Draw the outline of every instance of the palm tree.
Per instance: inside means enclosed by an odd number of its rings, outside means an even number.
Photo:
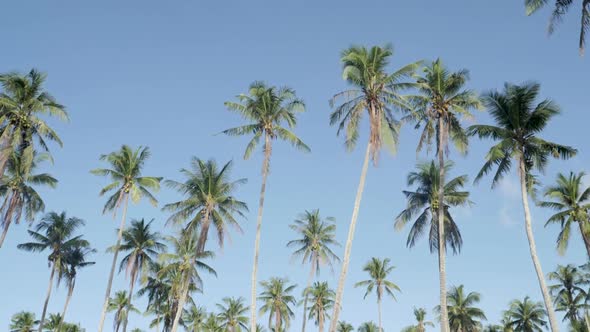
[[[310,318],[314,319],[316,324],[319,328],[319,332],[324,332],[324,323],[328,317],[327,311],[333,307],[334,302],[335,292],[329,286],[327,282],[315,282],[312,287],[308,287],[305,292],[305,297],[311,296]]]
[[[364,112],[368,112],[370,132],[356,195],[344,253],[343,260],[329,332],[336,332],[337,325],[340,312],[345,280],[349,265],[353,239],[370,158],[375,166],[383,143],[393,153],[396,149],[399,126],[393,115],[393,108],[407,108],[404,96],[399,95],[401,91],[414,85],[403,81],[413,74],[420,63],[413,63],[405,66],[391,74],[386,73],[386,68],[393,53],[392,46],[383,47],[375,46],[370,49],[358,46],[352,46],[342,52],[341,59],[343,70],[343,78],[353,87],[337,94],[331,99],[330,104],[334,109],[330,116],[330,125],[338,125],[337,135],[344,130],[346,135],[345,146],[349,151],[355,148],[359,135],[359,126]]]
[[[516,332],[542,332],[547,325],[545,318],[547,315],[541,302],[532,302],[527,295],[522,302],[519,300],[515,300],[510,303],[510,308],[505,313],[508,327]]]
[[[370,279],[355,283],[355,287],[365,287],[366,291],[364,297],[365,298],[374,290],[377,297],[378,309],[378,315],[379,331],[382,331],[381,306],[382,299],[385,294],[390,295],[395,301],[396,299],[393,291],[401,291],[399,287],[394,283],[386,279],[395,267],[389,265],[390,259],[386,258],[382,260],[378,258],[373,257],[362,269],[369,274]]]
[[[264,155],[262,167],[262,180],[259,201],[253,265],[251,285],[251,308],[250,330],[254,331],[256,327],[256,291],[258,262],[262,220],[265,194],[267,178],[270,170],[270,160],[272,152],[272,140],[280,139],[289,143],[301,150],[309,152],[309,147],[290,130],[296,126],[297,120],[296,113],[305,111],[305,106],[303,101],[297,97],[293,89],[286,87],[281,88],[271,87],[262,82],[253,82],[249,88],[249,95],[241,94],[237,96],[238,102],[225,102],[225,106],[230,110],[241,114],[249,123],[245,125],[226,130],[222,132],[230,136],[253,135],[245,150],[244,159],[248,159],[253,151],[258,145],[261,139],[264,139],[263,151]]]
[[[220,325],[225,331],[232,332],[240,331],[242,327],[247,330],[248,319],[245,315],[249,308],[244,304],[244,300],[242,297],[236,298],[227,297],[222,299],[223,304],[216,304],[219,311],[218,318]]]
[[[545,189],[544,196],[551,200],[538,203],[540,206],[549,208],[558,212],[550,217],[545,225],[558,222],[561,226],[561,231],[558,236],[557,241],[557,248],[560,253],[564,254],[568,246],[572,223],[577,223],[589,258],[590,258],[590,221],[588,217],[588,211],[590,208],[590,187],[583,188],[583,178],[586,173],[582,172],[576,174],[571,171],[568,177],[561,173],[557,174],[557,184]]]
[[[49,314],[46,324],[44,324],[46,330],[42,332],[62,332],[60,328],[60,324],[63,319],[63,317],[59,314]]]
[[[480,301],[481,295],[476,292],[471,292],[465,295],[464,286],[460,284],[460,286],[451,288],[447,296],[449,321],[451,331],[456,332],[463,332],[480,330],[482,325],[481,320],[485,320],[487,319],[483,311],[479,308],[475,307]],[[435,310],[440,313],[440,307],[436,306]]]
[[[127,212],[129,197],[131,197],[132,202],[137,203],[144,197],[147,197],[151,204],[157,206],[157,200],[150,191],[158,191],[160,187],[161,178],[157,177],[145,177],[141,175],[145,163],[150,156],[149,148],[140,147],[134,150],[127,145],[123,145],[119,151],[112,152],[106,155],[102,155],[99,159],[107,162],[111,168],[101,168],[92,170],[91,173],[100,176],[106,176],[110,178],[112,182],[101,190],[99,194],[101,196],[113,191],[114,192],[107,200],[103,209],[103,214],[112,210],[114,216],[121,205],[123,205],[123,211],[117,239],[113,252],[113,259],[105,293],[105,298],[99,324],[98,332],[102,332],[107,311],[113,279],[115,271],[119,249],[125,227],[125,221]]]
[[[551,298],[544,277],[541,265],[537,255],[528,200],[528,193],[533,190],[535,180],[533,170],[543,171],[550,157],[567,159],[575,155],[577,151],[573,148],[544,140],[538,136],[552,118],[560,112],[559,107],[553,102],[547,99],[535,105],[535,100],[539,94],[540,85],[536,83],[526,83],[520,86],[506,83],[503,93],[496,91],[488,93],[485,97],[485,103],[497,125],[475,125],[469,128],[469,134],[498,141],[496,145],[492,146],[487,155],[485,164],[476,177],[476,182],[497,166],[496,172],[492,182],[492,189],[501,178],[511,170],[513,159],[518,165],[518,172],[520,179],[521,195],[525,216],[525,228],[529,244],[530,252],[548,314],[551,330],[555,332],[559,330]]]
[[[161,259],[167,263],[163,268],[161,273],[165,273],[174,270],[180,276],[180,284],[178,288],[171,293],[178,297],[178,302],[174,316],[171,332],[176,332],[179,326],[184,306],[191,290],[191,286],[195,286],[201,290],[202,281],[197,271],[202,270],[216,276],[216,272],[208,265],[201,260],[213,257],[213,253],[208,251],[202,252],[198,250],[198,233],[183,233],[176,237],[171,237],[168,239],[174,248],[174,252],[161,254]]]
[[[306,211],[289,227],[293,230],[300,236],[298,239],[289,241],[286,247],[295,247],[293,258],[302,257],[302,264],[309,263],[311,267],[306,290],[311,286],[312,279],[319,273],[321,265],[328,265],[333,271],[333,263],[341,261],[329,246],[339,246],[339,244],[335,239],[335,234],[336,226],[332,222],[336,221],[333,217],[329,217],[322,219],[318,209],[310,211]],[[305,332],[308,294],[305,292],[303,306],[303,316],[302,331]]]
[[[264,303],[259,310],[262,315],[269,313],[268,328],[272,331],[273,327],[275,331],[284,331],[289,327],[291,318],[295,316],[290,306],[296,304],[295,297],[291,294],[297,285],[288,285],[288,279],[274,277],[266,281],[259,282],[263,290],[258,298],[258,299]],[[273,317],[274,319],[274,326],[273,325]]]
[[[408,201],[407,207],[396,217],[395,228],[400,230],[409,222],[416,218],[409,232],[406,244],[410,248],[414,246],[419,238],[423,236],[428,227],[429,247],[431,252],[439,251],[438,235],[439,224],[438,219],[438,189],[440,173],[435,161],[428,163],[417,164],[417,171],[411,172],[406,179],[409,186],[417,186],[415,191],[403,191]],[[465,206],[471,204],[468,191],[459,191],[468,181],[466,174],[447,181],[443,189],[443,204],[445,212],[445,246],[450,246],[454,254],[460,253],[462,245],[462,237],[459,229],[450,211],[451,207]],[[444,173],[448,174],[453,166],[453,162],[446,162]]]
[[[584,320],[581,314],[590,308],[587,302],[588,296],[587,287],[590,282],[587,278],[587,275],[571,264],[566,266],[558,265],[557,270],[548,274],[548,279],[556,281],[556,284],[548,286],[554,300],[556,311],[564,311],[565,313],[563,320],[569,320],[572,326],[576,326]]]
[[[241,228],[234,214],[244,218],[244,212],[248,211],[247,204],[236,199],[233,194],[240,185],[246,183],[247,179],[239,179],[232,182],[229,178],[233,162],[228,162],[220,170],[215,160],[204,161],[195,157],[191,161],[191,169],[182,169],[181,172],[187,179],[183,182],[167,180],[166,184],[187,197],[183,200],[165,205],[163,210],[174,212],[168,221],[175,223],[188,222],[184,228],[187,231],[194,231],[200,227],[198,250],[204,252],[211,222],[217,236],[220,247],[223,247],[224,237],[230,226],[241,232]]]
[[[156,330],[159,331],[160,316],[162,311],[162,306],[166,301],[169,295],[171,286],[166,278],[167,274],[162,274],[161,272],[163,268],[162,264],[154,262],[149,265],[148,275],[144,283],[144,285],[137,293],[138,296],[147,295],[148,304],[147,305],[146,312],[150,312],[155,313],[157,317],[154,321]]]
[[[590,0],[581,0],[581,22],[579,40],[579,49],[580,55],[584,55],[586,31],[590,28]],[[565,1],[559,0],[555,2],[555,7],[550,18],[548,26],[548,34],[550,35],[554,32],[555,28],[563,19],[563,17],[574,3],[574,1],[570,0]],[[525,0],[526,15],[531,15],[536,12],[544,6],[548,4],[549,1],[545,0]]]
[[[122,324],[125,324],[131,312],[139,313],[139,311],[130,303],[128,295],[126,291],[118,291],[113,298],[109,299],[108,312],[115,311],[115,316],[113,322],[115,332],[118,332]]]
[[[434,323],[426,320],[426,316],[427,312],[424,308],[414,308],[413,312],[416,320],[416,325],[412,325],[407,327],[402,330],[402,332],[425,332],[425,327],[428,326],[434,327]]]
[[[223,331],[223,330],[218,321],[218,318],[216,314],[210,313],[205,322],[203,329],[204,332],[219,332]]]
[[[37,214],[44,211],[45,205],[39,193],[35,190],[35,186],[47,186],[51,188],[55,188],[58,181],[47,173],[43,173],[35,174],[35,171],[41,162],[49,158],[48,154],[34,154],[31,146],[23,152],[13,152],[9,155],[5,170],[0,177],[0,193],[4,198],[0,207],[0,211],[2,231],[0,238],[0,248],[6,237],[9,227],[12,222],[18,224],[24,212],[25,220],[32,223]]]
[[[197,332],[202,331],[207,315],[206,311],[204,307],[198,307],[193,305],[184,313],[182,319],[183,325],[187,331],[193,332]]]
[[[42,218],[41,222],[35,226],[35,230],[29,230],[28,232],[35,242],[29,242],[17,245],[17,248],[30,252],[41,252],[46,250],[50,250],[48,260],[51,270],[47,292],[39,325],[39,331],[44,332],[43,327],[47,309],[53,286],[54,275],[58,276],[58,284],[63,274],[63,270],[66,262],[67,252],[72,249],[78,247],[88,247],[89,243],[80,236],[82,235],[74,236],[77,229],[85,224],[83,220],[75,217],[67,217],[65,211],[59,214],[55,212],[50,212]]]
[[[32,332],[37,329],[36,325],[39,324],[39,321],[35,319],[35,314],[33,313],[23,311],[15,314],[11,317],[11,322],[9,327],[11,332]]]
[[[350,324],[344,321],[340,321],[339,323],[338,321],[337,332],[352,332],[354,331],[354,327]]]
[[[424,76],[417,78],[417,84],[419,93],[411,98],[411,102],[413,111],[405,118],[416,122],[416,128],[423,127],[417,149],[419,151],[427,144],[429,149],[435,142],[439,173],[438,194],[437,201],[444,201],[445,165],[445,156],[449,154],[449,139],[461,153],[466,153],[469,139],[461,125],[461,118],[471,118],[471,109],[478,109],[481,105],[480,99],[474,91],[469,90],[464,87],[469,79],[469,71],[464,69],[454,72],[449,71],[439,58],[438,59],[424,68]],[[441,316],[441,331],[445,332],[449,330],[448,316],[446,310],[446,253],[444,244],[447,239],[445,232],[445,208],[437,203],[438,243],[439,275],[440,298]]]
[[[360,332],[376,332],[383,331],[373,322],[366,322],[359,326],[359,327],[357,331]]]

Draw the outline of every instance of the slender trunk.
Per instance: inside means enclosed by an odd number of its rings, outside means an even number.
[[[6,166],[7,162],[12,151],[10,144],[8,144],[8,138],[5,134],[0,137],[0,177],[4,175],[5,174]]]
[[[1,248],[5,239],[10,225],[13,218],[12,214],[13,214],[14,209],[18,202],[16,194],[12,190],[7,195],[0,211],[5,211],[5,207],[7,212],[4,213],[2,225],[3,225],[3,230],[2,234],[0,238],[0,248]],[[5,206],[8,204],[8,207]]]
[[[523,203],[525,219],[525,228],[529,244],[530,253],[537,276],[543,297],[544,302],[547,312],[551,329],[554,332],[558,332],[559,328],[555,314],[551,297],[546,284],[540,262],[537,255],[535,241],[532,229],[532,224],[528,201],[528,194],[526,182],[526,171],[524,161],[521,156],[519,163],[519,175],[520,179],[522,203]]]
[[[304,301],[303,306],[303,315],[302,332],[305,332],[306,323],[307,319],[306,318],[307,310],[308,294],[307,290],[310,288],[311,284],[315,271],[315,265],[313,262],[311,267],[310,272],[307,283],[307,285],[304,291],[305,291]]]
[[[3,229],[2,234],[0,238],[0,248],[1,248],[6,237],[9,227],[11,223],[11,221],[12,220],[9,219],[5,220]]]
[[[160,332],[159,328],[160,318],[160,306],[159,304],[160,298],[161,297],[157,296],[156,305],[156,331],[159,332]]]
[[[179,323],[182,312],[187,299],[190,286],[190,279],[188,275],[187,275],[185,279],[185,283],[183,291],[179,300],[172,327],[171,332],[176,332],[179,326]]]
[[[136,279],[137,272],[138,271],[134,270],[131,276],[130,288],[129,292],[128,303],[128,308],[131,308],[132,304],[132,299],[135,281]],[[126,319],[123,323],[123,332],[126,332],[127,325],[128,323],[128,319]],[[129,309],[128,312],[129,314]]]
[[[254,253],[254,257],[251,280],[251,310],[250,331],[256,331],[256,303],[257,299],[256,292],[257,276],[259,252],[263,211],[267,178],[269,170],[269,163],[272,149],[270,137],[266,134],[265,138],[264,153],[264,157],[262,169],[262,181],[260,193],[255,241]]]
[[[67,309],[69,305],[73,292],[75,285],[75,280],[73,280],[71,285],[69,286],[67,295],[63,310],[61,315],[61,319],[59,324],[58,331],[61,331],[64,320],[65,322],[65,317]]]
[[[587,253],[589,260],[590,258],[590,240],[589,236],[584,229],[583,224],[583,222],[588,222],[586,221],[578,221],[578,225],[580,230],[581,235],[583,239],[584,243]],[[1,241],[0,244],[1,246]]]
[[[106,317],[109,299],[116,266],[119,248],[122,239],[122,235],[124,230],[125,224],[128,205],[129,194],[125,194],[125,199],[122,216],[119,228],[118,236],[114,252],[113,259],[105,293],[105,298],[102,311],[101,316],[99,323],[98,332],[102,332],[103,330],[104,324]]]
[[[382,316],[381,301],[381,297],[378,297],[378,316],[379,332],[383,332],[382,325]]]
[[[346,276],[350,259],[352,244],[363,192],[368,169],[371,147],[370,141],[367,146],[356,196],[347,239],[344,256],[342,262],[342,266],[338,284],[334,306],[330,324],[329,332],[336,332],[340,312],[341,308],[341,304]]]
[[[281,315],[279,310],[277,309],[275,312],[275,331],[273,332],[282,332],[280,331],[281,323]]]
[[[319,316],[318,318],[319,332],[323,332],[324,330],[324,309],[320,310]]]
[[[53,262],[49,281],[46,297],[43,308],[41,319],[39,325],[39,332],[43,332],[43,328],[49,300],[50,300],[51,293],[53,285],[53,281],[56,270],[55,262],[54,264]]]
[[[438,144],[437,151],[439,166],[438,202],[438,249],[439,271],[440,303],[440,324],[441,332],[446,332],[450,331],[448,317],[446,282],[446,253],[444,221],[445,221],[444,204],[444,179],[445,175],[444,154],[444,135],[445,134],[443,117],[439,117],[438,122]]]

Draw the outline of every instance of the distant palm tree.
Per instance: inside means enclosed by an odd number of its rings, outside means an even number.
[[[333,263],[341,261],[330,247],[340,245],[335,239],[336,226],[332,222],[336,220],[332,217],[328,217],[324,219],[320,216],[319,209],[310,211],[306,211],[295,220],[294,224],[290,225],[291,229],[298,233],[300,237],[287,243],[287,247],[295,247],[296,249],[293,254],[293,258],[302,258],[302,264],[308,262],[311,266],[308,281],[304,291],[310,287],[313,279],[320,271],[321,265],[328,265],[333,271]],[[302,331],[305,332],[307,308],[308,293],[305,292],[303,306],[303,316]]]
[[[164,279],[165,275],[161,274],[162,268],[162,264],[155,262],[149,265],[148,274],[144,282],[142,283],[143,287],[137,291],[137,295],[139,297],[147,295],[147,302],[146,312],[155,313],[157,318],[153,321],[157,331],[162,331],[159,329],[160,317],[162,310],[162,305],[165,305],[166,299],[168,298],[170,290],[170,284]]]
[[[217,315],[210,313],[207,318],[204,324],[202,331],[205,332],[222,332],[223,330],[219,323]]]
[[[365,322],[356,330],[359,332],[377,332],[381,331],[382,332],[384,330],[380,330],[380,328],[373,322]]]
[[[582,238],[587,252],[588,258],[590,258],[590,220],[588,214],[590,207],[590,187],[583,188],[583,183],[584,171],[577,174],[570,172],[568,177],[561,173],[557,174],[557,184],[545,189],[544,196],[550,199],[549,201],[538,202],[540,206],[549,208],[558,212],[549,218],[546,224],[557,223],[561,224],[561,231],[558,236],[557,241],[557,247],[560,254],[564,254],[568,246],[572,223],[577,223]]]
[[[139,328],[135,328],[130,331],[132,332],[144,332],[144,330],[142,330]]]
[[[109,299],[108,312],[115,311],[115,316],[113,322],[115,332],[118,332],[122,324],[124,325],[128,319],[131,312],[138,313],[140,312],[128,301],[130,300],[126,291],[118,291],[113,298]]]
[[[269,313],[269,317],[268,326],[270,330],[283,331],[289,327],[291,318],[294,317],[294,313],[291,308],[291,305],[295,305],[296,303],[295,297],[291,294],[297,285],[288,285],[288,279],[274,277],[266,281],[262,281],[260,284],[263,290],[258,298],[258,299],[264,303],[259,310],[262,315]],[[274,319],[274,327],[273,324],[273,317]]]
[[[226,331],[231,332],[235,332],[240,331],[242,327],[247,330],[248,321],[248,317],[245,315],[249,308],[244,304],[244,300],[242,297],[234,298],[227,297],[222,299],[222,303],[216,305],[219,311],[218,318],[220,325]]]
[[[262,180],[259,200],[252,276],[251,285],[251,309],[250,330],[255,331],[257,322],[256,317],[256,297],[257,275],[260,239],[265,194],[267,178],[270,170],[270,160],[272,153],[272,140],[280,139],[289,143],[302,151],[310,152],[309,147],[291,131],[296,125],[297,121],[296,114],[305,111],[305,103],[297,97],[294,90],[287,87],[277,88],[268,86],[262,82],[253,82],[249,88],[249,95],[241,94],[237,96],[238,102],[225,102],[225,106],[231,111],[237,112],[250,123],[223,131],[227,135],[234,136],[253,135],[245,150],[244,159],[248,159],[253,151],[258,145],[261,139],[264,139],[263,151],[264,155],[262,167]]]
[[[573,148],[544,140],[538,136],[546,127],[551,119],[560,112],[559,107],[553,102],[548,99],[535,104],[541,86],[536,83],[526,83],[520,86],[506,83],[503,92],[495,91],[487,94],[484,101],[490,113],[495,120],[496,125],[474,125],[469,128],[469,133],[484,138],[489,138],[499,143],[491,147],[486,157],[486,161],[476,178],[476,182],[497,167],[492,183],[492,188],[510,171],[513,161],[517,162],[520,181],[522,202],[525,214],[525,228],[529,244],[530,253],[548,314],[551,330],[555,332],[559,330],[552,302],[536,250],[528,199],[528,194],[532,191],[536,181],[532,172],[544,170],[550,157],[556,158],[567,159],[575,155],[577,151]]]
[[[485,332],[503,332],[504,330],[502,326],[500,325],[493,324],[489,324],[485,326],[482,331]]]
[[[46,154],[34,154],[31,146],[23,152],[12,152],[8,157],[6,168],[0,177],[0,193],[3,197],[2,204],[0,210],[2,233],[0,237],[0,248],[6,237],[9,227],[13,222],[18,225],[24,212],[25,221],[32,223],[37,214],[45,210],[45,205],[41,197],[34,187],[39,186],[47,186],[51,188],[55,188],[58,181],[47,173],[34,174],[36,170],[41,163],[50,157]]]
[[[118,209],[123,205],[123,211],[117,239],[113,252],[113,259],[105,293],[105,298],[99,324],[98,332],[102,332],[104,326],[111,289],[117,261],[118,253],[124,231],[129,198],[130,196],[133,203],[138,203],[143,197],[147,197],[151,204],[157,206],[157,200],[150,191],[158,191],[162,178],[141,176],[145,163],[150,156],[149,148],[140,147],[134,150],[127,145],[123,145],[119,151],[112,152],[106,155],[102,155],[99,159],[107,162],[111,168],[94,169],[90,172],[95,175],[108,177],[113,181],[99,192],[100,197],[107,193],[115,191],[107,200],[103,209],[103,213],[111,211],[115,214]]]
[[[555,3],[555,7],[550,18],[548,26],[548,34],[550,35],[555,31],[555,27],[563,20],[563,17],[574,3],[574,0],[557,0]],[[585,46],[586,32],[590,27],[590,0],[582,0],[580,5],[581,9],[581,22],[579,38],[579,49],[580,55],[584,55]],[[531,15],[550,2],[546,0],[525,0],[526,15]]]
[[[582,313],[586,312],[590,307],[587,302],[588,298],[588,294],[587,290],[590,283],[586,274],[575,266],[570,264],[566,266],[558,265],[557,270],[549,273],[547,278],[557,283],[548,287],[554,300],[556,311],[564,311],[565,313],[563,320],[569,320],[572,326],[576,326],[583,321]]]
[[[55,212],[50,212],[42,218],[41,222],[36,226],[34,231],[30,229],[28,232],[35,242],[29,242],[17,245],[18,248],[29,252],[41,252],[49,249],[48,261],[51,270],[47,292],[39,325],[39,331],[44,332],[43,327],[47,309],[53,286],[54,277],[57,275],[59,283],[61,279],[66,261],[68,251],[78,247],[88,247],[89,243],[83,239],[81,235],[75,236],[77,229],[84,225],[84,220],[74,217],[67,217],[65,211],[59,214]]]
[[[407,180],[409,186],[417,185],[415,191],[403,191],[408,201],[407,206],[396,218],[395,226],[396,230],[400,230],[409,222],[416,218],[410,230],[406,243],[408,247],[413,247],[418,239],[428,231],[429,247],[431,252],[438,251],[439,246],[438,235],[439,224],[437,211],[439,206],[438,189],[440,173],[436,164],[433,162],[417,164],[416,171],[409,173]],[[468,191],[460,191],[468,180],[466,174],[450,180],[445,184],[443,202],[445,213],[445,246],[449,246],[455,254],[460,252],[463,243],[460,231],[450,211],[451,207],[457,207],[471,204]],[[454,163],[447,162],[445,166],[445,173],[449,173]]]
[[[426,320],[426,316],[427,312],[424,308],[414,308],[413,312],[416,320],[416,324],[414,325],[409,326],[403,329],[402,332],[425,332],[425,327],[428,326],[434,327],[434,323]]]
[[[532,302],[527,295],[522,302],[519,300],[515,300],[510,303],[510,308],[505,313],[508,327],[517,332],[537,332],[544,331],[548,323],[545,321],[546,313],[541,302]]]
[[[390,259],[386,258],[382,260],[374,257],[363,267],[363,271],[369,273],[370,279],[355,283],[355,287],[365,287],[366,291],[364,297],[365,298],[374,290],[377,297],[378,309],[378,315],[379,331],[382,331],[381,304],[383,297],[386,294],[390,296],[396,301],[394,291],[401,291],[399,287],[394,283],[386,279],[395,267],[390,265]]]
[[[233,163],[231,161],[219,168],[215,160],[204,161],[195,157],[191,161],[191,169],[182,169],[181,172],[187,179],[183,182],[167,180],[166,184],[187,197],[183,200],[165,205],[162,210],[173,212],[169,222],[178,223],[188,221],[184,227],[185,231],[195,231],[200,228],[198,251],[204,251],[208,236],[210,226],[213,225],[220,247],[223,247],[224,237],[231,226],[241,232],[242,230],[234,215],[244,217],[243,213],[248,211],[247,204],[236,199],[234,195],[237,188],[248,181],[244,178],[233,181],[229,178]]]
[[[352,332],[354,331],[354,327],[350,324],[344,321],[339,321],[337,327],[337,332]]]
[[[62,330],[60,327],[61,322],[63,319],[61,315],[59,314],[49,314],[48,318],[45,324],[44,325],[45,330],[42,332],[62,332]]]
[[[11,332],[32,332],[37,329],[37,325],[40,321],[35,319],[35,314],[33,313],[23,311],[15,314],[11,317],[11,322],[9,327]]]
[[[315,319],[315,323],[319,328],[319,332],[324,332],[324,324],[326,320],[329,316],[327,311],[333,308],[335,294],[334,290],[330,288],[327,282],[315,282],[312,286],[307,288],[305,292],[305,297],[307,298],[308,294],[311,298],[311,302],[310,313],[309,318]]]
[[[183,323],[183,327],[189,332],[197,332],[202,331],[205,321],[207,317],[207,313],[204,307],[198,307],[193,305],[184,313],[182,319]]]
[[[411,76],[419,66],[419,62],[407,65],[392,73],[386,73],[390,57],[394,54],[391,46],[380,47],[376,46],[369,49],[359,46],[352,46],[341,53],[341,61],[343,68],[343,78],[353,87],[335,95],[329,103],[334,109],[330,116],[330,124],[338,126],[337,134],[344,131],[346,135],[345,145],[348,150],[354,149],[358,140],[360,122],[365,112],[367,113],[370,129],[368,141],[355,200],[344,253],[343,260],[329,332],[336,332],[340,312],[345,280],[348,269],[355,230],[370,159],[376,165],[381,148],[384,144],[392,153],[396,150],[399,128],[399,122],[394,118],[393,110],[407,107],[405,99],[400,93],[414,84],[404,81]]]
[[[481,295],[476,292],[471,292],[465,295],[464,286],[460,284],[460,286],[451,288],[448,294],[448,306],[449,324],[452,332],[458,332],[476,331],[481,330],[482,325],[481,321],[487,319],[483,311],[479,308],[475,306],[480,302]],[[435,310],[440,313],[440,308],[438,305]]]

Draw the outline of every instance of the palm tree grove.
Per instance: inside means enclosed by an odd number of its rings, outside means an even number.
[[[590,158],[588,100],[590,66],[584,56],[590,21],[590,0],[532,0],[495,2],[409,1],[174,2],[66,2],[15,2],[5,4],[0,29],[7,38],[0,57],[0,275],[0,331],[21,332],[289,332],[427,332],[487,332],[590,331]]]

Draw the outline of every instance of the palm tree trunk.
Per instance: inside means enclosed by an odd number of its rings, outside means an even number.
[[[128,301],[128,307],[131,308],[132,304],[132,299],[135,281],[136,279],[136,275],[137,273],[135,269],[130,277],[132,277],[131,278],[129,294]],[[128,319],[126,319],[123,323],[123,332],[126,332],[127,325],[128,321]]]
[[[304,290],[305,293],[303,307],[303,315],[302,332],[305,332],[306,323],[307,319],[306,318],[307,310],[308,294],[307,290],[310,288],[311,284],[314,274],[315,269],[315,265],[312,259],[312,265],[308,279],[306,288]]]
[[[583,222],[588,222],[586,221],[578,221],[578,225],[580,230],[581,235],[583,239],[584,243],[587,253],[589,260],[590,258],[590,240],[589,236],[584,229],[583,224]],[[1,241],[0,244],[1,246]]]
[[[275,312],[275,331],[273,332],[281,332],[280,328],[281,326],[281,315],[279,310],[277,309]]]
[[[381,297],[378,297],[378,316],[379,332],[383,332],[382,325],[382,316],[381,301]]]
[[[341,274],[340,274],[333,312],[330,324],[329,332],[336,332],[340,312],[345,280],[350,261],[351,249],[356,225],[365,183],[369,163],[371,147],[370,141],[367,145],[365,156],[355,200],[346,244],[345,251],[342,263]]]
[[[0,248],[1,248],[6,237],[11,221],[10,219],[9,219],[5,221],[1,237],[0,238]]]
[[[262,220],[264,203],[267,177],[269,170],[269,165],[272,148],[271,145],[271,140],[268,134],[265,135],[264,156],[262,171],[262,181],[260,193],[255,241],[253,266],[251,280],[251,310],[250,331],[256,331],[256,304],[257,298],[256,293],[257,275],[261,229]]]
[[[323,309],[322,309],[319,314],[318,321],[319,328],[319,332],[323,332],[324,330],[324,313]]]
[[[442,117],[439,117],[438,122],[438,144],[437,151],[439,166],[438,202],[438,249],[439,271],[440,303],[440,322],[441,332],[446,332],[450,331],[448,317],[446,282],[446,252],[444,222],[445,218],[444,209],[444,181],[445,173],[444,156],[445,150],[444,143],[445,137],[444,122]]]
[[[65,315],[70,302],[71,298],[72,297],[75,284],[75,280],[73,280],[71,285],[68,287],[68,291],[66,299],[64,306],[64,308],[61,315],[61,319],[59,324],[58,331],[61,331],[63,323],[65,320]]]
[[[176,332],[179,326],[180,317],[181,317],[183,309],[187,299],[190,286],[190,279],[188,275],[187,274],[185,281],[185,283],[183,291],[179,300],[172,327],[171,332]]]
[[[39,332],[43,332],[43,328],[49,300],[50,298],[53,285],[53,281],[56,270],[55,261],[52,265],[52,267],[48,285],[46,297],[43,308],[41,319],[39,325]]]
[[[5,207],[6,209],[6,205],[8,202],[8,205],[6,213],[4,213],[3,219],[3,229],[2,234],[0,238],[0,248],[1,248],[5,239],[10,225],[12,220],[12,214],[16,203],[15,201],[15,197],[16,197],[14,193],[7,194],[7,195],[1,208],[0,211],[4,211]]]
[[[526,172],[524,160],[521,156],[519,163],[519,173],[521,189],[521,194],[525,217],[525,228],[529,244],[530,253],[537,276],[543,297],[548,316],[551,329],[554,332],[559,332],[559,327],[556,318],[551,297],[546,284],[540,262],[537,255],[535,241],[532,229],[532,224],[528,201],[528,194],[526,182]]]
[[[111,268],[108,281],[107,286],[105,293],[105,298],[102,311],[101,316],[99,323],[98,332],[102,332],[103,330],[104,324],[106,317],[109,299],[116,266],[119,248],[122,239],[122,235],[124,230],[125,224],[128,205],[129,194],[125,194],[125,200],[123,209],[122,218],[120,223],[117,241],[115,247]]]

